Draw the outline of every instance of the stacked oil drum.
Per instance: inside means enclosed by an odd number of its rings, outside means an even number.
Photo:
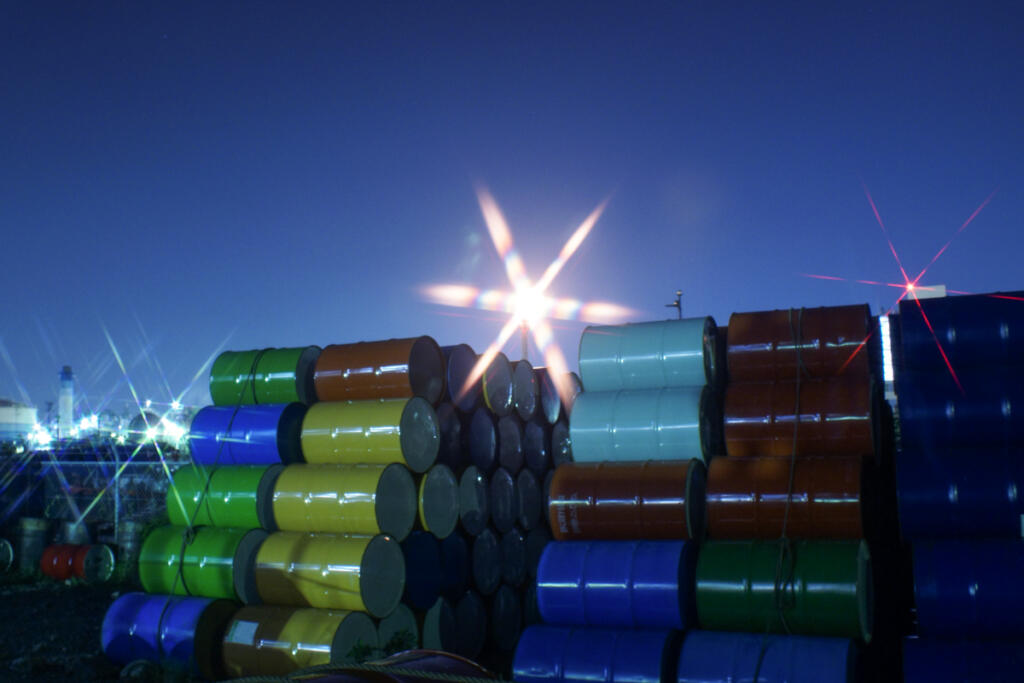
[[[429,645],[475,659],[504,674],[524,624],[537,621],[534,577],[541,552],[551,538],[544,505],[553,466],[571,459],[568,414],[580,383],[575,375],[552,376],[546,368],[533,368],[527,360],[511,362],[500,351],[480,359],[469,346],[462,344],[443,348],[446,357],[448,397],[437,409],[441,430],[441,459],[458,477],[459,529],[441,543],[443,574],[441,611],[454,628],[442,629],[442,639]],[[556,382],[564,388],[557,392]]]
[[[728,378],[723,403],[724,455],[709,462],[706,498],[708,539],[701,548],[696,580],[696,604],[701,631],[686,636],[677,678],[688,683],[734,680],[843,682],[858,680],[859,644],[871,641],[875,619],[874,577],[863,494],[878,477],[878,461],[882,458],[879,396],[875,370],[872,319],[867,305],[732,314],[726,335]]]
[[[704,461],[719,448],[720,423],[716,387],[718,371],[715,325],[710,318],[586,329],[581,340],[579,365],[584,391],[575,399],[570,428],[574,462],[559,465],[550,484],[548,513],[554,539],[544,550],[537,572],[537,596],[542,625],[529,626],[521,636],[513,661],[516,681],[599,680],[661,681],[673,679],[683,631],[697,625],[693,590],[698,553],[697,541],[703,532]]]
[[[896,383],[901,432],[897,464],[900,526],[911,547],[916,622],[913,636],[904,641],[903,662],[905,681],[1020,681],[1024,675],[1024,507],[1024,291],[1015,293],[905,301],[901,303],[896,348]]]

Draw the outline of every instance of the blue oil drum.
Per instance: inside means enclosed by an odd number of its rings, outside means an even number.
[[[559,625],[686,629],[697,624],[694,592],[698,546],[690,541],[563,541],[548,543],[542,554],[537,571],[537,600],[544,623]]]
[[[1020,351],[1024,342],[1024,292],[1011,292],[978,295],[945,297],[915,301],[908,298],[900,303],[900,327],[903,364],[906,368],[941,373],[949,371],[936,343],[937,339],[949,361],[958,372],[969,367],[992,366],[1016,367],[1012,371],[1018,378],[1024,374],[1024,355]]]
[[[903,641],[903,680],[907,683],[1018,683],[1024,674],[1024,640],[1011,641],[951,640],[908,637]]]
[[[915,543],[912,548],[915,598],[920,635],[930,637],[956,637],[1006,639],[1024,639],[1024,540],[953,540]]]
[[[463,413],[470,413],[480,405],[482,388],[481,377],[477,377],[474,383],[466,384],[479,358],[472,348],[467,343],[441,347],[441,351],[444,356],[446,364],[446,377],[445,400],[451,402]]]
[[[706,387],[676,387],[672,388],[629,390],[606,392],[583,391],[576,399],[570,424],[573,459],[577,462],[707,459],[716,453],[711,415],[711,391]]]
[[[1000,448],[983,449],[977,448],[964,449],[955,454],[906,448],[896,458],[898,506],[901,531],[904,539],[947,538],[955,537],[978,538],[1021,538],[1024,534],[1024,461],[1019,452]]]
[[[274,404],[243,406],[206,406],[196,414],[191,424],[189,438],[193,459],[196,463],[204,465],[268,465],[278,463],[290,464],[303,462],[301,447],[301,427],[307,408],[303,403],[294,402],[286,404]]]
[[[672,679],[679,650],[679,632],[667,630],[641,630],[561,627],[545,625],[534,625],[525,629],[520,637],[513,660],[513,679],[519,683],[553,683],[561,681],[587,683],[663,683]]]
[[[693,630],[686,634],[679,660],[676,680],[680,683],[736,683],[755,680],[759,683],[845,683],[859,680],[857,652],[851,640],[839,638],[704,631]]]
[[[221,668],[220,645],[227,625],[238,607],[232,601],[195,597],[173,596],[133,592],[122,595],[113,602],[105,614],[101,629],[101,643],[104,654],[115,663],[124,664],[140,659],[159,663],[163,666],[213,680],[224,678]]]
[[[607,391],[712,385],[716,385],[718,372],[717,345],[717,328],[712,317],[697,318],[587,327],[581,336],[579,352],[580,376],[586,391]]]

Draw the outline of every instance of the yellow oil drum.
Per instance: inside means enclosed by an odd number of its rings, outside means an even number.
[[[324,533],[276,532],[268,536],[258,551],[253,571],[258,595],[261,601],[268,604],[362,611],[379,618],[388,615],[399,603],[405,586],[405,562],[399,542],[387,535],[348,535]]]
[[[316,403],[309,408],[302,424],[301,441],[304,458],[309,464],[403,463],[416,473],[425,472],[436,460],[440,444],[440,429],[434,407],[423,398],[415,397],[407,399],[387,399]]]
[[[277,528],[284,531],[323,532],[371,535],[385,533],[400,541],[408,535],[415,521],[417,506],[417,490],[412,476],[403,464],[360,464],[305,465],[299,464],[286,466],[276,480],[272,496],[273,518]]]

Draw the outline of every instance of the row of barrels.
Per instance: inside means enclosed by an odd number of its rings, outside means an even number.
[[[910,541],[913,564],[913,634],[904,644],[904,669],[907,681],[941,680],[952,672],[963,680],[1019,680],[1024,666],[1024,598],[1019,579],[1024,573],[1024,509],[1024,460],[1020,457],[1024,442],[1024,292],[1009,293],[902,302],[896,333],[896,381],[901,437],[897,466],[900,521],[903,537]]]

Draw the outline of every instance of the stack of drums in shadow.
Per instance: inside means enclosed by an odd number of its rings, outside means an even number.
[[[543,624],[528,626],[520,639],[514,659],[514,676],[517,681],[616,681],[655,682],[674,680],[683,632],[696,626],[695,581],[699,540],[704,530],[705,460],[721,447],[717,384],[719,373],[716,327],[711,318],[586,328],[581,341],[579,364],[584,391],[576,398],[570,427],[574,462],[559,465],[550,484],[548,514],[554,540],[544,549],[536,575],[537,605]]]
[[[732,314],[727,332],[727,381],[723,404],[724,455],[709,462],[706,496],[708,540],[702,546],[696,573],[696,602],[700,631],[687,636],[680,661],[679,680],[689,682],[739,680],[845,682],[859,679],[859,645],[872,641],[876,598],[864,494],[878,476],[881,434],[874,325],[867,305]]]
[[[572,460],[568,417],[581,383],[573,373],[554,374],[547,368],[535,368],[526,360],[512,362],[501,352],[479,356],[466,344],[443,347],[447,367],[446,398],[437,409],[441,438],[439,461],[455,475],[458,483],[458,528],[440,543],[440,600],[437,607],[438,637],[424,639],[423,646],[452,652],[480,661],[493,670],[506,674],[523,625],[538,621],[534,580],[541,552],[552,537],[543,506],[554,466]],[[407,595],[411,603],[421,608],[438,595],[436,586],[425,592],[421,587]],[[437,565],[425,551],[414,551],[419,568]],[[430,577],[430,573],[416,575],[414,589]],[[425,539],[416,542],[427,547]]]
[[[39,560],[39,568],[43,575],[56,580],[79,579],[87,583],[99,583],[109,580],[113,574],[115,566],[114,552],[105,544],[90,544],[88,528],[84,523],[64,522],[58,536],[59,542],[44,549]]]
[[[901,440],[897,461],[900,526],[911,547],[916,624],[913,635],[904,640],[903,665],[905,681],[1020,681],[1024,675],[1024,485],[1024,292],[902,301],[900,308],[895,361]]]

